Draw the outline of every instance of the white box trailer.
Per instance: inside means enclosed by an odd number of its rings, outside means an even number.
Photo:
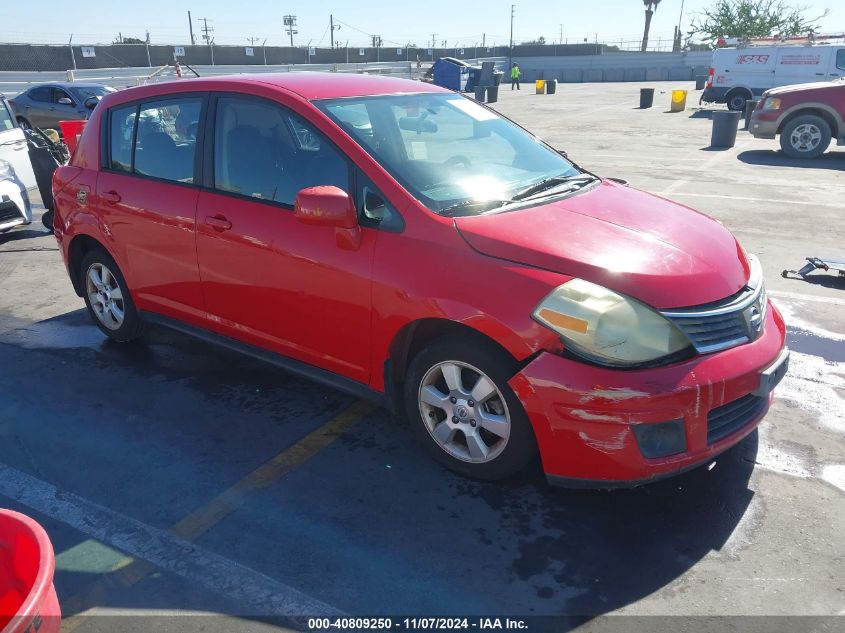
[[[704,102],[726,103],[731,110],[744,110],[746,101],[759,96],[767,89],[787,85],[832,80],[845,76],[845,44],[806,44],[802,45],[752,45],[741,47],[720,48],[715,50],[706,86],[700,100]]]

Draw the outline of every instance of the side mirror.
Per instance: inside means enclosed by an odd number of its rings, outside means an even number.
[[[70,98],[66,97],[62,97],[57,100],[57,104],[72,106],[73,102]]]
[[[294,214],[298,221],[304,224],[330,227],[334,227],[338,246],[350,250],[356,250],[360,245],[362,236],[354,203],[350,195],[336,186],[316,186],[302,189],[297,193],[294,204]]]

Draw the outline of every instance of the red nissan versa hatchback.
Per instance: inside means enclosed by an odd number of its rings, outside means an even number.
[[[764,415],[787,365],[784,320],[766,298],[760,266],[721,224],[693,210],[585,172],[536,137],[491,110],[454,92],[408,80],[354,75],[293,73],[184,81],[134,88],[105,96],[88,123],[70,164],[55,172],[56,234],[74,287],[103,333],[120,342],[140,336],[144,322],[161,323],[264,359],[355,394],[375,396],[396,410],[403,409],[421,440],[441,462],[461,474],[496,480],[514,474],[538,454],[550,482],[609,486],[640,483],[679,472],[711,459],[749,434]]]

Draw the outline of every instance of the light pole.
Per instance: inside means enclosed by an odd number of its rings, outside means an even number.
[[[515,10],[515,6],[513,3],[511,6],[510,29],[509,59],[509,68],[513,66],[513,26]]]

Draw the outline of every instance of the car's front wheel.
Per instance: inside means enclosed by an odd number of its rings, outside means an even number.
[[[803,115],[790,120],[784,127],[781,133],[780,140],[781,148],[786,155],[795,158],[815,158],[824,153],[830,144],[832,136],[830,125],[823,118],[813,115]]]
[[[138,338],[142,332],[143,323],[131,297],[128,287],[122,274],[114,260],[104,250],[96,249],[87,253],[83,258],[80,269],[85,303],[94,322],[109,338],[119,342],[126,342]]]
[[[505,479],[523,469],[538,453],[531,425],[521,403],[507,383],[515,368],[513,359],[493,345],[477,337],[458,337],[450,336],[435,342],[418,353],[409,366],[404,387],[404,395],[407,414],[419,438],[435,458],[450,469],[463,475],[484,480]]]

